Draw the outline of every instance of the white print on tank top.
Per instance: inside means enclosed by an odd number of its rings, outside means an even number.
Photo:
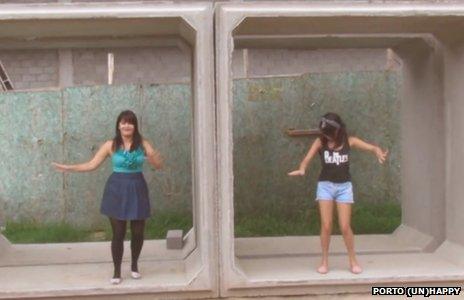
[[[338,165],[341,163],[349,162],[348,161],[348,154],[340,155],[339,152],[333,152],[333,155],[330,155],[330,152],[326,150],[324,152],[324,159],[326,164],[334,164]]]

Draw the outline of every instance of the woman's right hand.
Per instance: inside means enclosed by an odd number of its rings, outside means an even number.
[[[70,170],[69,166],[62,164],[57,163],[55,162],[50,163],[52,164],[57,171],[62,172],[70,171]]]
[[[304,176],[305,174],[305,170],[299,169],[288,173],[289,176]]]

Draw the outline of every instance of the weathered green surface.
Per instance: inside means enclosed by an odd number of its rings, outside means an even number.
[[[100,202],[106,180],[111,172],[111,163],[109,157],[98,170],[88,173],[69,173],[64,175],[53,170],[50,163],[54,161],[71,164],[84,162],[90,160],[104,141],[114,138],[116,117],[122,110],[131,109],[137,114],[142,134],[160,151],[165,160],[165,169],[159,172],[145,164],[144,171],[150,190],[153,211],[155,216],[157,210],[171,210],[186,214],[191,214],[192,199],[191,182],[191,97],[190,86],[185,84],[173,84],[171,85],[75,87],[55,92],[0,93],[0,136],[0,154],[2,158],[0,162],[0,203],[1,215],[8,220],[19,220],[44,222],[51,221],[68,221],[74,224],[93,226],[107,221],[99,213]]]
[[[165,164],[163,171],[158,173],[150,172],[145,172],[146,179],[149,184],[149,188],[156,216],[156,210],[163,210],[183,212],[191,212],[192,204],[192,162],[191,158],[192,148],[191,137],[192,107],[190,99],[191,92],[189,85],[154,85],[143,90],[142,132],[162,154]]]
[[[190,86],[182,84],[169,85],[78,87],[55,92],[0,93],[0,156],[0,208],[8,220],[66,221],[77,224],[93,225],[107,221],[98,213],[104,185],[112,169],[108,158],[96,172],[65,174],[57,173],[50,166],[51,161],[78,163],[89,160],[103,142],[113,137],[116,117],[123,109],[132,109],[138,114],[142,134],[161,152],[165,160],[165,169],[158,173],[146,164],[144,173],[148,183],[155,217],[157,211],[174,211],[191,214],[192,201],[191,136],[192,111]],[[298,77],[239,80],[234,81],[234,103],[233,107],[235,211],[237,217],[256,217],[277,211],[283,218],[293,218],[298,212],[314,205],[315,187],[320,167],[318,156],[311,164],[308,177],[290,178],[286,174],[297,167],[313,139],[289,137],[284,133],[287,128],[315,128],[321,115],[328,111],[340,112],[351,133],[390,150],[390,158],[385,166],[379,165],[373,155],[353,151],[352,170],[356,201],[398,201],[400,197],[400,105],[398,97],[398,74],[390,72],[354,72],[340,73],[310,74]]]
[[[236,220],[245,216],[256,217],[274,212],[278,213],[284,218],[292,218],[310,206],[314,205],[315,189],[320,167],[319,156],[315,157],[309,168],[309,175],[295,178],[287,176],[288,172],[297,168],[312,142],[313,138],[301,137],[290,137],[284,133],[287,128],[305,129],[316,128],[320,118],[324,113],[331,111],[339,113],[345,122],[350,133],[389,150],[389,160],[384,166],[380,165],[372,154],[362,153],[358,150],[352,151],[351,170],[355,192],[355,201],[377,202],[382,201],[399,201],[401,189],[400,184],[400,105],[398,97],[398,74],[393,72],[348,72],[338,73],[308,74],[297,77],[237,80],[234,84],[233,124],[234,144],[234,193]]]
[[[59,218],[62,213],[62,175],[52,171],[50,164],[50,160],[63,160],[61,141],[61,115],[60,92],[38,92],[30,93],[0,94],[0,208],[5,209],[0,214],[7,218],[34,220],[52,219]]]
[[[80,163],[89,160],[103,143],[114,136],[117,115],[122,111],[128,109],[133,110],[138,116],[140,112],[140,92],[137,86],[99,86],[95,87],[89,87],[69,88],[64,91],[64,100],[63,104],[64,118],[65,148],[65,163]],[[71,173],[65,175],[65,199],[67,203],[67,214],[66,219],[76,223],[82,224],[86,218],[95,222],[99,217],[100,201],[105,183],[112,170],[109,157],[97,171],[89,173]]]

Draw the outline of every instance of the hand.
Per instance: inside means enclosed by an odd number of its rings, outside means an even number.
[[[163,159],[159,151],[155,150],[154,150],[149,158],[149,161],[153,167],[157,170],[159,170],[163,168]]]
[[[70,170],[70,169],[67,165],[55,163],[55,162],[50,163],[54,166],[57,171],[61,172],[65,172]]]
[[[156,161],[160,161],[158,162],[162,161],[162,157],[159,151],[157,150],[155,150],[153,154],[153,157]]]
[[[377,147],[376,147],[375,152],[375,154],[379,162],[379,163],[383,164],[385,162],[388,152],[388,150],[384,151],[381,148]]]
[[[288,173],[289,176],[304,176],[305,174],[305,170],[299,169]]]

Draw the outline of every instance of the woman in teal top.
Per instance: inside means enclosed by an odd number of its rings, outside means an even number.
[[[138,129],[138,123],[136,115],[131,111],[127,110],[120,113],[116,122],[116,136],[101,146],[92,160],[82,164],[70,165],[52,163],[56,169],[63,172],[68,171],[80,172],[93,171],[109,156],[111,157],[113,172],[106,182],[101,205],[101,213],[109,217],[113,233],[111,248],[114,266],[114,275],[110,282],[118,285],[121,281],[121,266],[123,254],[123,244],[126,231],[126,223],[130,220],[131,236],[131,252],[132,256],[131,275],[135,280],[141,277],[138,268],[138,259],[143,245],[144,237],[145,220],[150,216],[150,204],[147,184],[143,176],[142,169],[145,159],[156,169],[160,169],[162,165],[162,160],[158,151],[153,148],[149,142],[143,139]]]

